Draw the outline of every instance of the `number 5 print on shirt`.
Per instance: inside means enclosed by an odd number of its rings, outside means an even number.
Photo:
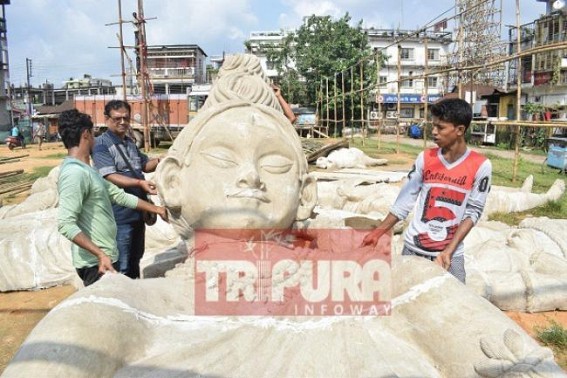
[[[461,206],[467,194],[448,188],[435,187],[430,188],[426,196],[424,209],[420,219],[428,230],[414,237],[415,245],[424,250],[433,252],[442,251],[452,238],[459,224],[448,225],[447,223],[455,219],[456,215],[452,209]]]

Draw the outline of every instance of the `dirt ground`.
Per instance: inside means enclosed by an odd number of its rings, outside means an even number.
[[[43,290],[0,293],[0,375],[21,344],[39,321],[55,306],[76,291],[72,286],[62,286]],[[31,145],[24,149],[19,148],[11,151],[4,145],[0,145],[0,158],[28,155],[17,161],[6,164],[0,164],[0,173],[15,170],[22,169],[31,173],[35,167],[58,165],[66,153],[62,143],[45,143],[41,152],[36,145]],[[512,312],[505,312],[508,316],[526,330],[530,335],[535,336],[534,327],[547,327],[552,319],[567,329],[567,311],[562,311],[531,314]],[[392,154],[376,156],[391,161],[387,169],[396,170],[409,169],[413,160],[410,156]],[[556,359],[563,368],[567,370],[567,351],[563,350],[562,352],[556,352]],[[5,199],[4,204],[12,203],[24,200],[28,193],[24,193],[16,197]]]
[[[10,151],[4,144],[0,144],[0,159],[22,156],[27,155],[18,161],[8,163],[0,164],[0,172],[4,172],[19,169],[24,169],[27,173],[33,171],[33,168],[43,166],[55,166],[61,162],[66,152],[61,142],[54,142],[52,143],[43,143],[41,152],[39,151],[37,145],[27,145],[26,149],[16,148]]]

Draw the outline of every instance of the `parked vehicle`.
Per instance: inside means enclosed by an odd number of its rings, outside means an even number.
[[[306,107],[300,107],[292,109],[297,118],[294,125],[298,128],[303,128],[310,127],[316,124],[316,111],[314,108]]]
[[[25,148],[25,145],[22,145],[22,141],[20,138],[12,136],[7,136],[4,141],[10,150],[12,150],[17,147],[21,147]]]
[[[413,124],[409,129],[409,136],[413,139],[418,139],[422,138],[423,134],[421,126],[418,124]]]
[[[161,141],[172,141],[183,129],[187,124],[189,120],[188,96],[183,94],[173,94],[167,95],[164,94],[160,95],[153,95],[148,106],[148,111],[149,139],[151,147],[157,147]],[[76,109],[91,116],[94,125],[93,129],[96,137],[107,130],[106,120],[104,113],[104,107],[107,102],[113,99],[123,99],[119,96],[96,95],[94,96],[74,96],[74,105]],[[144,136],[143,113],[144,101],[138,96],[128,96],[127,101],[131,107],[131,118],[130,127],[132,131],[132,136],[139,147],[144,147]]]

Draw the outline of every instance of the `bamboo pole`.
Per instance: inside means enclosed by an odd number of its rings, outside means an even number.
[[[118,0],[118,12],[119,18],[118,22],[119,24],[119,41],[120,45],[121,67],[121,73],[123,93],[123,101],[127,101],[126,73],[125,70],[125,48],[123,42],[123,26],[122,11],[122,7],[121,0]]]
[[[429,63],[428,44],[428,39],[425,33],[424,44],[425,56],[424,79],[424,120],[422,133],[423,141],[423,148],[425,149],[427,145],[427,138],[426,131],[427,133],[428,110],[428,104],[429,100],[428,91],[429,88],[428,83],[428,67]]]
[[[365,146],[366,129],[366,125],[364,121],[364,91],[363,93],[364,85],[364,63],[363,59],[360,63],[360,108],[361,106],[360,115],[361,126],[362,136],[362,146]]]
[[[397,50],[398,54],[397,59],[397,100],[396,123],[396,154],[400,154],[400,123],[401,101],[401,55],[402,47],[398,43]]]
[[[8,161],[22,158],[27,157],[30,155],[28,154],[24,154],[26,155],[22,155],[7,157],[2,157],[0,158],[0,162]]]
[[[351,105],[351,129],[354,131],[354,66],[351,66],[351,83],[350,87]],[[352,132],[351,133],[351,139],[353,139],[354,132]]]
[[[521,57],[518,57],[517,70],[517,95],[516,99],[517,103],[516,110],[516,121],[520,122],[521,114],[521,94],[522,74],[521,70],[522,66],[521,61]],[[514,157],[512,177],[512,182],[515,182],[517,177],[519,160],[520,156],[519,150],[520,140],[520,134],[521,128],[518,123],[516,126],[516,133],[514,153]],[[517,39],[517,51],[519,55],[521,51],[521,38],[520,17],[520,13],[519,0],[516,0],[516,17]]]
[[[378,148],[380,151],[381,145],[381,131],[383,119],[382,112],[382,101],[380,101],[380,82],[381,60],[381,56],[377,56],[377,96],[376,101],[378,105]]]
[[[17,190],[24,188],[29,189],[33,184],[33,182],[23,182],[25,183],[20,183],[16,185],[14,185],[0,189],[0,194],[11,193]]]
[[[2,172],[0,174],[0,179],[2,179],[19,175],[23,173],[25,171],[22,169],[18,170],[14,170],[12,171]]]
[[[344,75],[344,71],[341,71],[342,91],[342,119],[343,129],[344,131],[346,127],[346,123],[345,100],[345,88]]]
[[[337,90],[337,76],[335,73],[334,78],[334,121],[335,129],[337,126],[337,104],[338,106],[337,99],[337,95],[338,97]]]
[[[327,130],[329,127],[329,122],[330,118],[329,109],[329,81],[327,77],[326,80],[326,116]]]

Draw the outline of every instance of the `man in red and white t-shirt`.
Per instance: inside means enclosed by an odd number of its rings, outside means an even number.
[[[376,245],[379,238],[399,221],[406,218],[413,209],[414,216],[405,233],[403,255],[416,255],[428,258],[443,267],[464,283],[465,279],[463,240],[480,218],[491,186],[492,165],[488,159],[468,148],[465,139],[465,133],[472,119],[472,109],[466,101],[459,99],[445,99],[431,106],[433,124],[432,137],[438,148],[427,149],[419,154],[404,186],[386,218],[371,232],[364,238],[363,245]]]

